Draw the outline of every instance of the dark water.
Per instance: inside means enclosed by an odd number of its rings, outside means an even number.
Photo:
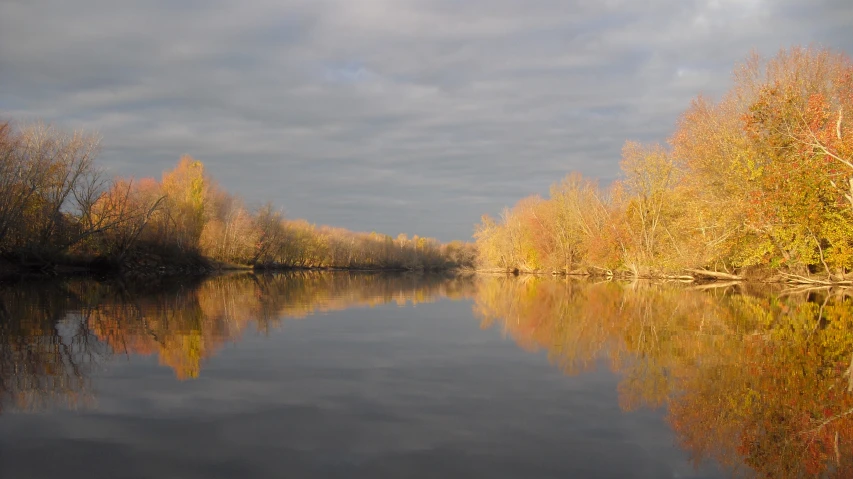
[[[487,277],[474,279],[334,273],[267,276],[238,275],[204,280],[141,285],[75,280],[0,285],[0,478],[28,478],[475,477],[714,478],[734,475],[768,477],[853,477],[853,399],[846,374],[853,352],[851,304],[842,291],[771,291],[741,286],[703,290],[676,285],[593,283],[549,279]]]

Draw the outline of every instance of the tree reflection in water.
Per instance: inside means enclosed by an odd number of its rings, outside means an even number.
[[[592,368],[603,357],[621,377],[620,400],[623,409],[666,406],[668,419],[682,447],[689,451],[695,462],[713,459],[744,475],[774,478],[812,476],[853,477],[853,380],[849,373],[853,348],[853,303],[846,290],[780,291],[765,287],[742,285],[704,290],[671,284],[635,283],[594,283],[533,278],[521,279],[492,277],[480,280],[474,309],[484,327],[499,325],[525,349],[545,348],[551,360],[569,374],[577,374]]]
[[[468,279],[423,275],[328,273],[309,272],[258,276],[251,274],[228,275],[204,280],[165,282],[153,286],[83,280],[13,284],[0,284],[0,409],[37,410],[59,405],[72,408],[90,404],[93,399],[90,376],[94,369],[114,355],[156,355],[160,363],[173,369],[177,378],[182,380],[198,377],[205,359],[210,358],[227,343],[238,340],[250,323],[263,334],[279,326],[283,319],[301,318],[319,312],[390,303],[404,304],[428,302],[440,297],[462,298],[473,294],[473,283]]]
[[[619,394],[623,410],[662,406],[681,446],[690,452],[694,461],[715,460],[742,474],[763,477],[853,477],[853,379],[849,374],[853,352],[853,301],[844,290],[785,291],[764,286],[742,285],[705,289],[675,284],[592,282],[533,277],[481,277],[476,279],[405,275],[332,273],[262,275],[243,274],[145,286],[86,280],[0,284],[0,410],[36,411],[58,406],[72,408],[92,406],[94,398],[91,375],[115,355],[154,355],[181,380],[198,377],[204,363],[228,342],[237,341],[249,327],[266,334],[289,318],[302,318],[317,312],[390,303],[419,303],[444,298],[474,298],[474,312],[485,328],[500,327],[524,349],[545,349],[553,363],[571,376],[593,369],[603,358],[620,377]]]

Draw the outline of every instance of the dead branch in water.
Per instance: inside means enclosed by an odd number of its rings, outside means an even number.
[[[727,273],[720,272],[702,269],[685,269],[686,272],[692,273],[696,276],[700,278],[707,279],[717,279],[733,281],[742,281],[745,279],[743,277]]]
[[[811,278],[789,273],[780,273],[780,277],[788,284],[807,285],[844,286],[853,286],[853,281],[848,280],[836,281],[829,279],[823,279]]]

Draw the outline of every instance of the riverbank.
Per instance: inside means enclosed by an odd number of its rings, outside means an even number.
[[[586,269],[579,269],[568,272],[560,271],[553,271],[489,268],[473,270],[476,274],[493,275],[579,277],[624,280],[658,280],[705,284],[710,283],[748,282],[757,283],[826,286],[853,287],[853,275],[849,274],[832,275],[822,274],[798,273],[776,269],[760,268],[747,268],[731,273],[700,269],[685,269],[679,272],[642,272],[630,270],[611,270],[595,267]]]
[[[8,256],[0,258],[0,279],[20,277],[45,277],[87,275],[109,275],[141,277],[191,275],[203,275],[221,269],[225,266],[201,257],[188,255],[178,259],[165,257],[161,255],[150,253],[139,253],[120,260],[101,258],[61,257],[48,259],[36,257],[16,256]]]
[[[63,257],[47,260],[43,258],[15,256],[0,257],[0,279],[21,278],[41,278],[62,276],[99,275],[126,277],[137,279],[180,276],[203,276],[233,271],[252,271],[260,273],[290,272],[294,271],[398,273],[433,273],[474,274],[474,269],[451,266],[443,267],[426,267],[421,266],[409,268],[395,266],[383,267],[365,267],[270,265],[249,265],[223,262],[198,255],[188,254],[168,254],[138,251],[122,259]]]

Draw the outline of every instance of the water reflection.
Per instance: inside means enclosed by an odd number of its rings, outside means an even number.
[[[680,285],[559,282],[543,279],[486,278],[480,282],[474,311],[485,327],[500,326],[523,347],[530,349],[544,348],[553,362],[569,374],[578,374],[593,368],[598,358],[605,357],[613,370],[622,375],[619,392],[623,410],[666,405],[668,420],[682,447],[689,451],[695,463],[712,458],[737,473],[772,478],[814,476],[853,477],[853,379],[850,374],[853,345],[853,303],[845,291],[819,290],[793,292],[736,286],[705,291]]]
[[[204,362],[230,342],[238,341],[249,327],[264,334],[281,326],[284,320],[359,306],[422,303],[444,298],[474,298],[474,313],[485,329],[499,327],[526,350],[545,350],[553,364],[570,376],[588,372],[604,359],[620,377],[619,392],[622,410],[665,407],[667,419],[679,442],[697,464],[709,460],[728,466],[733,472],[762,477],[853,477],[853,310],[853,300],[845,290],[782,291],[764,287],[739,285],[704,289],[674,284],[591,282],[545,278],[484,277],[476,279],[400,275],[307,273],[263,276],[241,274],[196,281],[139,285],[81,280],[0,285],[0,413],[10,409],[36,412],[54,407],[77,408],[95,405],[92,375],[116,355],[153,355],[182,381],[200,376]]]
[[[0,290],[0,413],[9,406],[21,410],[39,410],[51,404],[62,404],[71,407],[91,402],[89,372],[107,353],[108,349],[94,338],[88,327],[86,316],[89,311],[81,306],[79,299],[70,294],[59,294],[54,290],[33,284],[26,284]]]
[[[165,282],[152,285],[130,285],[118,282],[99,282],[84,280],[14,284],[0,284],[0,412],[9,407],[21,410],[37,410],[59,405],[72,408],[93,403],[90,373],[113,355],[156,355],[160,364],[172,368],[177,378],[183,380],[198,377],[204,360],[212,356],[227,343],[236,341],[250,324],[263,333],[278,327],[284,319],[303,318],[314,313],[390,303],[401,305],[428,302],[441,297],[460,298],[472,294],[473,283],[469,280],[437,276],[307,273],[257,276],[252,274],[230,275],[192,282]]]

